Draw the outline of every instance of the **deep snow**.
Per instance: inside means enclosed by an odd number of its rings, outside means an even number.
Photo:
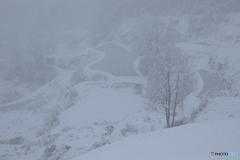
[[[142,160],[157,160],[161,159],[166,160],[192,160],[190,159],[199,160],[224,159],[239,159],[239,156],[233,157],[211,157],[209,152],[240,152],[240,148],[239,144],[240,140],[240,133],[239,126],[240,120],[227,120],[229,121],[208,122],[204,123],[190,124],[184,126],[176,127],[170,129],[166,129],[161,131],[157,131],[150,133],[146,133],[135,136],[131,136],[124,139],[116,142],[112,144],[109,144],[101,148],[94,150],[82,155],[74,160]]]

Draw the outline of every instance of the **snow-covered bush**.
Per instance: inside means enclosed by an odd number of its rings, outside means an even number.
[[[83,73],[83,69],[84,67],[83,66],[79,66],[74,72],[70,80],[70,81],[72,84],[72,86],[74,86],[82,82],[87,80],[87,78],[85,74]]]
[[[204,110],[208,104],[208,100],[207,99],[203,99],[199,106],[197,108],[193,110],[188,121],[190,122],[194,121],[198,114]]]
[[[75,70],[72,76],[70,82],[71,80],[72,86],[74,86],[82,82],[87,81],[106,81],[107,79],[106,75],[102,72],[100,71],[92,73],[94,74],[87,75],[83,72],[83,68],[85,67],[81,66],[79,67],[77,67],[79,68]]]
[[[47,114],[45,120],[44,124],[40,130],[38,132],[38,136],[41,136],[45,134],[51,129],[58,124],[58,117],[60,110],[59,112],[59,108],[53,108],[55,109],[50,109]]]
[[[47,148],[45,149],[44,154],[40,159],[41,160],[57,160],[61,158],[67,151],[71,149],[71,146],[65,145],[57,146],[54,144],[51,145]]]
[[[24,142],[24,138],[20,137],[16,137],[16,138],[9,139],[9,144],[15,145],[19,145],[23,143]]]
[[[76,89],[74,88],[70,88],[70,92],[69,90],[70,94],[70,99],[72,100],[78,96],[78,93]]]
[[[97,143],[96,141],[93,145],[92,143],[92,149],[95,149],[103,146],[107,144],[111,144],[110,143],[107,139],[103,138],[99,141]]]
[[[239,75],[239,70],[236,68],[238,67],[237,56],[234,58],[232,58],[235,56],[233,55],[228,56],[230,57],[225,56],[211,56],[208,63],[209,66],[212,70],[217,72],[220,77],[221,80],[223,85],[224,85],[225,90],[229,92],[227,93],[232,96],[234,96],[238,93],[240,92],[239,87],[238,87],[240,83],[238,80],[240,76]],[[230,56],[233,56],[233,57],[231,57]]]
[[[188,122],[189,124],[189,119],[185,117],[175,120],[174,127],[187,124]]]
[[[125,136],[131,135],[138,134],[139,131],[138,131],[137,127],[133,126],[135,125],[125,124],[125,126],[122,130],[121,128],[121,135],[127,137]]]
[[[106,135],[111,135],[112,133],[115,129],[115,127],[111,125],[110,126],[106,126],[105,130],[106,130],[105,136]]]
[[[69,108],[74,105],[76,100],[78,96],[78,93],[76,89],[74,88],[68,87],[66,87],[60,91],[59,99],[55,109],[57,109],[59,113]]]
[[[54,145],[52,145],[44,151],[44,156],[42,158],[43,160],[48,159],[50,159],[48,158],[52,155],[56,148],[56,145],[52,144]]]
[[[87,78],[88,81],[97,81],[101,80],[106,81],[107,79],[106,75],[102,72],[101,71],[97,71],[99,72],[96,72],[92,75],[88,77]]]

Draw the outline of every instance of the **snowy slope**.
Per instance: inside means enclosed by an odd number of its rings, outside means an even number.
[[[1,158],[20,159],[26,159],[40,157],[47,154],[43,151],[47,151],[49,147],[56,144],[60,152],[66,152],[60,147],[66,145],[70,146],[72,152],[76,152],[80,149],[80,153],[85,152],[102,139],[102,134],[107,126],[118,123],[119,127],[115,134],[121,133],[121,127],[124,128],[125,124],[124,120],[129,113],[134,113],[142,110],[141,97],[141,85],[146,82],[144,77],[136,76],[123,76],[124,72],[121,73],[121,77],[116,77],[103,70],[102,72],[106,79],[101,80],[91,78],[98,71],[90,68],[94,64],[102,60],[105,56],[102,51],[94,49],[89,49],[85,51],[87,56],[83,57],[84,61],[80,61],[79,66],[75,61],[79,59],[79,55],[77,54],[67,57],[61,54],[56,55],[57,62],[56,66],[57,76],[52,82],[41,87],[31,94],[12,103],[0,107],[1,122],[0,127],[1,132],[0,137]],[[77,85],[72,85],[72,78],[75,72],[79,74],[80,66],[85,64],[83,72],[87,77],[87,80],[81,82]],[[112,55],[108,62],[110,63],[113,59],[117,59],[121,52],[123,49]],[[134,64],[134,59],[131,59],[132,66],[132,70],[137,68],[137,63]],[[11,139],[19,141],[19,145],[14,146]],[[125,59],[130,56],[128,51],[123,57]],[[86,140],[85,136],[94,135]],[[118,64],[117,68],[120,69],[122,64]],[[115,140],[123,136],[115,136]],[[67,159],[73,155],[66,155]],[[76,143],[71,142],[73,137]],[[81,137],[81,132],[84,132]],[[18,156],[13,156],[19,153]],[[15,139],[19,137],[21,139]],[[29,147],[34,149],[28,149]]]
[[[197,122],[217,121],[223,120],[236,119],[240,119],[240,99],[235,97],[216,97],[216,98],[209,100],[209,101],[206,108],[201,112],[198,114],[195,120]]]
[[[197,160],[203,160],[214,159],[210,156],[210,152],[240,152],[240,148],[239,144],[240,140],[240,131],[238,127],[240,122],[240,120],[232,120],[230,121],[222,121],[202,123],[194,124],[190,124],[183,126],[178,127],[150,133],[145,133],[140,135],[128,137],[115,143],[106,145],[99,149],[94,150],[80,156],[73,160],[157,160],[161,159],[166,160],[174,160],[181,159],[188,160],[192,159]],[[217,159],[226,159],[226,157],[214,157]],[[239,159],[239,157],[227,157],[230,159]]]

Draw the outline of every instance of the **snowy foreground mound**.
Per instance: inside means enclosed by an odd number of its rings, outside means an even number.
[[[210,152],[238,152],[239,154],[240,148],[240,131],[238,127],[240,123],[240,120],[231,120],[227,121],[219,121],[203,123],[192,124],[154,132],[141,134],[140,135],[128,137],[124,139],[95,150],[93,150],[73,160],[161,160],[181,160],[179,159],[188,160],[201,160],[214,159],[210,156]],[[223,156],[213,157],[216,159],[226,159],[227,157]],[[232,156],[228,159],[239,159],[239,156]]]

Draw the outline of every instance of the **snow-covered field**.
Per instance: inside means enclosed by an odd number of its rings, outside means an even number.
[[[183,42],[177,44],[184,52],[192,57],[194,66],[198,79],[198,84],[195,91],[184,101],[184,108],[179,113],[177,120],[185,119],[185,125],[168,129],[163,129],[166,125],[164,115],[146,111],[142,102],[142,94],[144,85],[148,81],[139,70],[139,59],[135,59],[129,48],[130,43],[119,40],[122,34],[126,34],[126,40],[130,37],[128,33],[135,29],[123,24],[114,39],[119,43],[106,43],[94,48],[89,48],[83,51],[77,50],[74,54],[66,55],[60,48],[58,54],[54,55],[58,62],[54,66],[57,71],[57,77],[51,82],[39,88],[35,91],[13,102],[0,106],[0,160],[28,160],[32,159],[47,160],[125,160],[147,160],[162,159],[166,160],[183,159],[211,159],[210,152],[240,152],[240,131],[239,126],[240,120],[240,103],[239,96],[240,86],[239,75],[240,43],[233,41],[223,41],[224,37],[232,35],[228,28],[239,30],[239,17],[233,14],[228,24],[219,29],[219,33],[209,38]],[[186,17],[180,17],[179,31],[186,32],[180,28],[186,28]],[[232,160],[240,157],[226,157]],[[218,159],[225,159],[225,157],[214,157]],[[232,84],[230,89],[228,83]]]

